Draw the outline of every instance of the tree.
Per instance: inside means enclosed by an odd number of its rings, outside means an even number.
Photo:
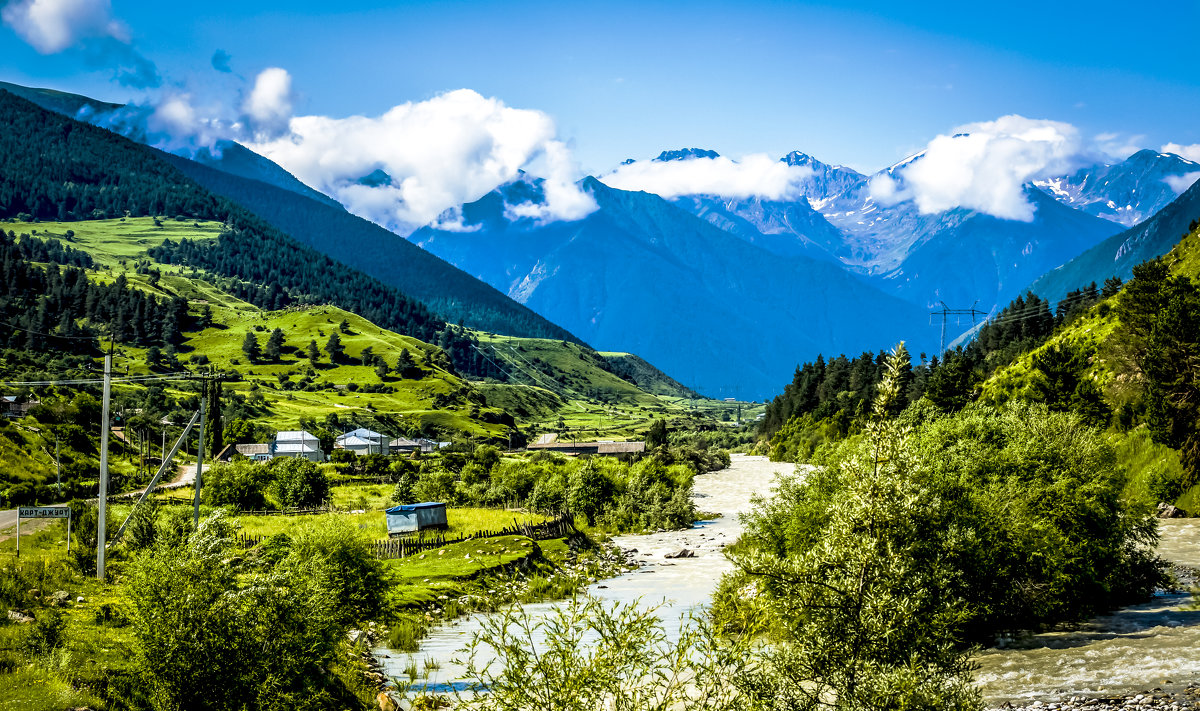
[[[589,526],[594,526],[598,515],[608,507],[615,493],[614,484],[595,463],[595,460],[589,460],[581,466],[574,469],[568,477],[566,496],[566,505],[571,512],[584,515],[587,519]]]
[[[924,395],[941,409],[953,412],[961,409],[973,399],[975,378],[971,359],[960,351],[946,353],[946,360],[939,366],[931,370]]]
[[[906,360],[896,350],[888,359],[862,446],[852,458],[812,471],[804,482],[782,482],[780,493],[792,510],[768,509],[795,519],[796,525],[781,533],[794,541],[785,552],[771,546],[735,555],[735,564],[758,585],[773,618],[784,622],[788,642],[766,653],[764,662],[733,682],[765,708],[832,709],[976,709],[981,706],[978,692],[971,685],[969,656],[955,644],[964,611],[962,602],[944,593],[954,580],[954,571],[940,561],[936,537],[930,536],[949,504],[907,476],[912,461],[906,450],[907,429],[887,416],[902,395],[901,374]],[[837,500],[795,498],[806,493],[795,489],[838,491]],[[752,535],[768,533],[760,527],[769,523],[761,512],[751,523]]]
[[[320,352],[314,338],[309,343],[306,350],[306,354],[311,363],[315,365],[318,361],[320,357]]]
[[[264,491],[270,479],[270,473],[264,465],[248,460],[239,460],[206,469],[201,493],[202,501],[213,506],[231,506],[243,510],[261,510],[267,507]]]
[[[646,435],[646,445],[649,450],[667,445],[667,430],[666,421],[661,418],[657,418],[652,423]]]
[[[249,362],[253,363],[258,361],[260,357],[260,348],[256,337],[253,332],[247,332],[242,344],[242,350]]]
[[[268,361],[275,362],[279,360],[281,355],[281,350],[284,343],[284,336],[283,331],[279,328],[275,328],[271,333],[266,342],[263,352],[264,356]]]
[[[265,557],[253,568],[242,568],[232,553],[233,525],[219,513],[203,520],[197,532],[182,536],[161,536],[153,548],[138,555],[130,564],[129,582],[134,664],[155,711],[243,709],[254,711],[295,708],[338,709],[362,705],[337,677],[330,674],[351,621],[378,613],[385,584],[380,561],[374,560],[358,532],[341,522],[306,523],[290,538],[286,535],[273,539],[281,556]]]
[[[325,473],[314,463],[306,459],[295,457],[279,457],[271,461],[271,469],[274,476],[272,490],[283,508],[315,508],[324,504],[329,498],[330,485]]]
[[[329,356],[331,363],[336,363],[340,361],[344,351],[344,347],[341,342],[338,332],[335,331],[330,334],[325,346],[325,351]]]
[[[384,380],[386,377],[389,371],[388,367],[383,363],[381,362],[375,366],[375,371],[380,380]]]
[[[360,360],[364,366],[370,366],[374,364],[376,357],[371,346],[368,346],[363,348],[360,354]]]
[[[349,334],[350,332],[350,327],[348,321],[344,318],[339,325],[339,329],[342,333]]]

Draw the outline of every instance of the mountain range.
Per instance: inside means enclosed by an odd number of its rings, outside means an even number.
[[[911,200],[885,204],[872,195],[871,181],[880,175],[897,176],[921,154],[871,176],[794,151],[779,160],[808,172],[783,199],[695,194],[666,199],[651,193],[617,189],[592,176],[578,183],[599,208],[581,220],[548,222],[520,216],[511,206],[544,201],[539,180],[526,174],[453,211],[459,218],[419,229],[405,239],[349,213],[333,199],[306,186],[281,167],[235,143],[225,141],[186,158],[164,155],[164,159],[205,188],[246,208],[300,242],[416,298],[449,321],[497,333],[585,342],[604,350],[635,352],[705,394],[763,397],[773,393],[798,363],[825,354],[885,348],[904,338],[914,354],[938,350],[940,319],[930,315],[946,307],[992,313],[1029,288],[1051,300],[1091,281],[1127,275],[1136,262],[1168,251],[1200,210],[1196,188],[1176,193],[1200,173],[1200,164],[1169,153],[1141,150],[1124,160],[1087,166],[1067,175],[1026,184],[1024,197],[1035,208],[1029,221],[1003,219],[962,207],[923,215]],[[50,109],[147,141],[130,116],[137,110],[60,92],[0,83],[1,87]],[[654,162],[717,159],[716,151],[688,148],[661,152]],[[963,323],[947,340],[969,331],[973,323]]]

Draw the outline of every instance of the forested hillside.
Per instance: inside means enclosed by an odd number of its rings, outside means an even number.
[[[295,241],[241,206],[212,194],[167,163],[158,152],[107,131],[49,112],[6,91],[0,91],[0,218],[52,220],[78,220],[125,216],[160,216],[221,221],[227,228],[215,242],[166,244],[155,255],[165,261],[185,261],[218,274],[259,285],[243,287],[237,295],[263,308],[276,309],[293,304],[335,304],[386,327],[425,341],[445,342],[455,367],[470,375],[497,376],[500,372],[479,356],[468,335],[445,329],[446,324],[421,303],[384,284]]]

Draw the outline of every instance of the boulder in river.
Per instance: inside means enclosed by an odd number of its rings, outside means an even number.
[[[694,551],[684,548],[674,553],[669,553],[664,555],[664,558],[670,559],[689,558],[694,558],[695,554]]]
[[[1188,516],[1186,512],[1170,504],[1159,502],[1157,509],[1157,516],[1160,518],[1184,518]]]

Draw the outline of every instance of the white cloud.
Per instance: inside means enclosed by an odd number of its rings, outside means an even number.
[[[1163,179],[1176,194],[1181,194],[1195,183],[1200,177],[1200,171],[1177,175],[1167,176]]]
[[[133,48],[128,27],[113,17],[110,0],[11,0],[0,9],[0,19],[41,54],[54,54],[76,49],[87,65],[111,70],[115,80],[124,85],[139,88],[156,87],[162,82],[153,63]]]
[[[539,219],[576,219],[595,209],[594,201],[574,185],[574,171],[566,147],[557,138],[553,120],[542,112],[508,107],[501,101],[463,88],[424,101],[400,104],[379,117],[354,116],[346,118],[303,116],[290,119],[288,136],[248,144],[250,148],[270,158],[308,184],[337,198],[351,211],[400,232],[434,221],[444,210],[477,199],[502,183],[515,179],[523,168],[536,167],[545,179],[545,206],[519,208]],[[391,178],[371,185],[360,184],[360,179],[378,170]]]
[[[891,172],[878,175],[870,181],[871,194],[882,204],[892,204],[904,200],[913,200],[921,213],[935,213],[961,207],[1009,220],[1032,221],[1035,209],[1025,194],[1025,185],[1030,181],[1060,176],[1094,161],[1095,157],[1082,140],[1077,128],[1067,123],[1010,115],[988,122],[973,123],[959,127],[950,135],[941,135],[932,140],[920,157]]]
[[[601,179],[606,185],[623,190],[639,190],[654,193],[667,199],[682,195],[706,194],[732,198],[762,197],[768,199],[784,199],[798,196],[800,185],[812,175],[812,169],[805,166],[791,166],[762,154],[752,154],[736,162],[723,156],[712,158],[694,158],[664,161],[639,161],[623,165]]]
[[[295,100],[292,90],[292,80],[290,74],[282,68],[272,67],[264,70],[256,77],[254,85],[242,106],[245,116],[245,124],[260,142],[279,137],[286,133],[293,114],[293,107]]]
[[[1095,136],[1094,141],[1096,148],[1110,158],[1118,160],[1123,160],[1145,147],[1145,134],[1127,135],[1116,133],[1102,133]]]
[[[74,46],[84,39],[99,37],[109,37],[124,43],[129,43],[128,29],[112,17],[110,1],[106,0],[12,0],[0,10],[0,18],[41,54],[55,54]]]
[[[1200,162],[1200,144],[1185,145],[1176,143],[1167,143],[1160,148],[1160,152],[1165,153],[1172,153],[1192,161]]]

